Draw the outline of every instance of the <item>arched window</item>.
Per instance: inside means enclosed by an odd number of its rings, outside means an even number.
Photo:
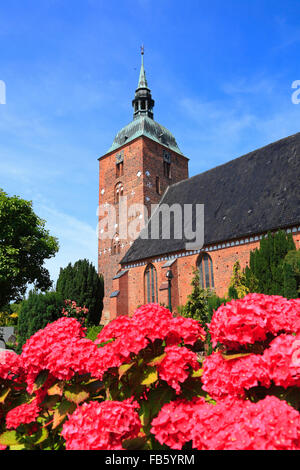
[[[113,239],[112,241],[111,252],[112,255],[120,254],[121,250],[120,240],[118,234],[116,234]]]
[[[123,196],[123,184],[120,182],[116,184],[115,189],[115,204],[118,204],[121,196]]]
[[[197,263],[197,266],[199,270],[200,287],[204,288],[214,288],[214,284],[213,265],[211,258],[207,253],[204,253],[199,256]]]
[[[148,303],[157,303],[158,301],[157,279],[157,273],[155,267],[151,264],[149,264],[146,269],[145,272],[144,276],[145,284],[145,301]]]

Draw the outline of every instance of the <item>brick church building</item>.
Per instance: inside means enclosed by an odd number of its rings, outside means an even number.
[[[116,212],[111,237],[102,237],[103,228],[99,230],[98,271],[103,274],[105,292],[102,322],[106,323],[117,316],[132,314],[137,306],[150,302],[169,304],[168,275],[172,274],[171,289],[171,303],[174,308],[185,303],[192,288],[191,283],[194,268],[199,268],[202,287],[214,288],[218,296],[226,296],[234,264],[238,259],[243,269],[249,261],[250,251],[258,247],[261,239],[267,232],[282,229],[293,234],[296,247],[300,250],[300,133],[286,138],[193,177],[188,176],[188,158],[181,153],[173,134],[153,119],[154,102],[146,78],[142,53],[142,61],[138,84],[133,101],[133,120],[118,132],[108,152],[99,159],[99,207],[110,207]],[[144,210],[150,214],[152,204],[158,204],[158,210],[163,204],[171,207],[175,204],[182,206],[204,204],[204,243],[201,249],[187,249],[184,235],[180,239],[174,235],[174,221],[171,216],[171,236],[167,239],[160,237],[152,238],[138,237],[133,240],[120,226],[122,211],[130,209],[126,214],[126,221],[144,220]],[[121,201],[126,199],[126,207],[121,205]],[[193,212],[193,227],[196,222]],[[103,212],[98,221],[103,220]]]

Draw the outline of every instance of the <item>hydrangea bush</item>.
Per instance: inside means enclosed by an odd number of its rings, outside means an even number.
[[[300,449],[300,300],[287,300],[281,297],[250,294],[243,299],[235,300],[220,307],[214,314],[208,329],[215,349],[212,355],[203,358],[204,330],[198,322],[189,318],[173,317],[169,310],[156,304],[149,304],[138,308],[132,317],[120,316],[103,328],[94,342],[86,337],[86,328],[76,319],[66,315],[35,334],[26,342],[20,355],[5,350],[0,353],[0,449],[134,450],[141,449],[281,449]]]

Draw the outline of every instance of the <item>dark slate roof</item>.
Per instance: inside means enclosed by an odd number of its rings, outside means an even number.
[[[172,205],[176,203],[182,204],[205,204],[205,211],[204,246],[257,234],[265,233],[271,230],[300,225],[300,132],[224,164],[171,186],[166,191],[160,203]],[[166,240],[146,240],[139,237],[130,248],[120,263],[124,264],[164,254],[185,250],[186,239],[178,240],[174,239]]]
[[[143,115],[137,117],[126,126],[118,132],[114,140],[112,145],[109,149],[107,153],[117,149],[126,143],[130,142],[136,138],[141,136],[145,136],[151,139],[180,154],[182,154],[178,146],[175,138],[171,132],[167,129],[149,117]]]

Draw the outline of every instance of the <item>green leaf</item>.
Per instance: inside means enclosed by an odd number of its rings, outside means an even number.
[[[63,390],[64,384],[60,382],[53,385],[53,386],[49,388],[47,392],[49,396],[53,395],[57,395],[62,396],[63,392]]]
[[[222,354],[223,359],[227,361],[233,360],[244,357],[251,355],[251,353],[239,353],[230,355]]]
[[[8,446],[19,445],[19,440],[18,440],[16,431],[7,431],[0,435],[0,444]]]
[[[50,396],[46,396],[41,405],[43,406],[41,407],[48,409],[46,410],[50,410],[54,408],[59,400],[60,400],[60,397],[57,395],[52,395]]]
[[[202,376],[203,374],[203,369],[198,369],[197,371],[193,371],[191,375],[192,378],[197,378]]]
[[[152,361],[147,364],[150,366],[154,366],[158,365],[163,361],[166,356],[166,353],[163,353],[162,355],[155,357]]]
[[[150,369],[146,370],[145,378],[141,381],[141,385],[146,385],[148,386],[152,384],[158,380],[158,373],[156,369],[152,368]]]
[[[54,429],[60,425],[67,415],[68,414],[70,414],[74,412],[76,408],[76,404],[70,402],[66,400],[64,400],[54,412],[53,429]]]
[[[77,404],[78,404],[86,400],[90,396],[88,392],[85,390],[79,385],[71,385],[64,391],[64,395],[66,399],[70,402]]]
[[[41,388],[45,383],[48,377],[48,370],[42,370],[38,375],[35,380],[34,383],[34,391],[35,391]]]
[[[93,395],[98,393],[102,390],[104,390],[104,386],[103,382],[97,379],[92,381],[91,381],[87,384],[84,385],[84,389],[88,391],[89,393]]]
[[[127,364],[125,364],[121,365],[118,370],[119,375],[119,379],[121,379],[121,378],[134,364],[134,362]]]
[[[37,440],[35,442],[36,445],[41,443],[47,439],[49,435],[49,434],[46,428],[42,428],[38,431],[37,436]]]
[[[6,388],[1,392],[0,399],[0,403],[4,403],[6,398],[10,392],[12,390],[9,388],[10,387]]]
[[[12,445],[10,446],[10,450],[16,450],[16,451],[20,450],[24,450],[25,448],[25,444],[21,444],[17,445]]]
[[[122,447],[127,450],[145,450],[145,446],[147,441],[147,438],[145,437],[139,437],[137,438],[125,440],[122,443]]]

